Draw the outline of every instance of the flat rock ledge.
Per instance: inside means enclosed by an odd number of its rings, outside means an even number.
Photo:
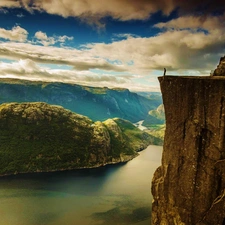
[[[165,110],[166,120],[166,128],[162,160],[162,164],[156,171],[152,183],[153,204],[152,209],[152,225],[225,225],[225,77],[186,77],[166,76],[159,78]]]

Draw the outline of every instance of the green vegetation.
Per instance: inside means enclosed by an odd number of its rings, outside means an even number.
[[[158,125],[161,125],[165,124],[165,113],[163,105],[161,104],[157,109],[149,111],[148,115],[145,119],[142,125],[146,127],[151,128]]]
[[[129,145],[134,147],[136,149],[141,150],[145,148],[148,144],[149,143],[157,144],[158,142],[157,138],[155,138],[151,135],[149,135],[145,132],[142,131],[135,126],[133,124],[126,120],[118,119],[120,118],[115,118],[114,120],[120,128],[125,137],[124,138]]]
[[[81,167],[87,165],[87,143],[90,143],[91,135],[91,120],[79,115],[76,115],[69,111],[65,110],[61,107],[54,106],[51,107],[44,103],[28,104],[15,104],[3,104],[0,108],[0,140],[1,144],[0,149],[0,162],[1,168],[0,173],[3,174],[7,173],[28,172],[40,171],[57,170],[60,163],[60,169],[69,169],[75,167]]]
[[[86,86],[82,87],[89,92],[93,93],[94,94],[106,94],[108,89],[107,87],[102,87],[104,88],[100,87],[86,87],[88,86],[84,87]]]
[[[0,175],[20,173],[65,170],[100,166],[111,163],[116,163],[130,160],[137,155],[137,151],[143,149],[149,145],[154,143],[155,139],[147,133],[141,131],[129,122],[121,119],[110,119],[104,122],[94,122],[87,117],[72,112],[61,107],[39,102],[40,103],[12,103],[0,105]]]
[[[154,96],[147,98],[131,92],[127,89],[118,88],[110,89],[106,87],[90,87],[67,83],[52,82],[30,81],[14,79],[0,79],[0,104],[14,102],[45,102],[54,105],[59,105],[74,112],[87,116],[94,121],[103,121],[109,118],[119,117],[133,122],[137,122],[141,120],[144,120],[149,111],[158,107],[162,102],[161,95],[156,98]]]
[[[149,129],[146,131],[148,133],[156,138],[160,139],[163,143],[165,132],[165,128],[166,128],[165,124],[161,125],[154,125]]]
[[[144,130],[155,138],[155,144],[160,145],[164,144],[163,143],[165,131],[165,114],[163,105],[161,103],[161,105],[157,107],[157,109],[149,111],[148,115],[143,122],[142,125],[148,129]],[[157,140],[159,141],[156,141]]]

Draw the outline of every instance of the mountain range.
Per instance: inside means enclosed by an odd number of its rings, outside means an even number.
[[[103,121],[109,118],[113,118],[117,117],[128,120],[134,123],[141,120],[144,120],[150,110],[156,109],[162,102],[162,100],[158,93],[149,95],[144,94],[146,97],[140,95],[136,93],[131,92],[127,89],[116,88],[112,89],[105,87],[102,88],[83,86],[75,84],[71,84],[54,82],[48,83],[49,82],[30,81],[15,79],[0,79],[0,103],[21,102],[45,102],[49,104],[58,105],[77,113],[84,115],[95,121]]]

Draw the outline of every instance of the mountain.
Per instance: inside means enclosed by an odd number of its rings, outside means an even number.
[[[0,79],[0,103],[19,102],[44,102],[55,105],[60,105],[72,111],[86,116],[95,121],[99,120],[102,121],[111,118],[117,117],[131,121],[136,122],[144,119],[150,110],[157,108],[162,103],[162,99],[159,97],[146,98],[135,93],[130,92],[128,89],[123,89],[119,88],[115,89],[91,87],[84,86],[73,84],[59,83],[55,82],[55,83],[29,81],[14,79]]]
[[[160,105],[156,108],[158,109],[150,110],[142,125],[146,127],[150,127],[155,125],[158,124],[165,124],[165,113],[163,104]]]
[[[154,99],[162,102],[162,96],[161,92],[136,92],[137,94],[149,99]]]
[[[87,117],[75,113],[60,106],[55,106],[40,102],[34,103],[5,103],[0,105],[0,175],[4,175],[21,173],[54,171],[75,169],[80,168],[91,168],[113,163],[125,162],[137,156],[137,151],[144,149],[150,144],[154,143],[154,138],[148,134],[140,130],[128,121],[116,118],[107,120],[103,122],[98,121],[94,122]]]
[[[163,104],[160,105],[156,108],[158,109],[150,110],[147,116],[143,122],[142,124],[143,126],[148,128],[149,129],[145,131],[147,132],[153,136],[160,139],[162,144],[163,142],[165,131],[165,113]]]

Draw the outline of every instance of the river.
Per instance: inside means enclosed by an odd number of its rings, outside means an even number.
[[[0,225],[97,225],[117,225],[121,224],[150,225],[150,214],[152,197],[151,194],[151,180],[154,172],[160,164],[162,150],[162,146],[150,146],[142,151],[138,157],[124,164],[106,166],[101,168],[38,174],[20,175],[5,177],[0,177]]]

